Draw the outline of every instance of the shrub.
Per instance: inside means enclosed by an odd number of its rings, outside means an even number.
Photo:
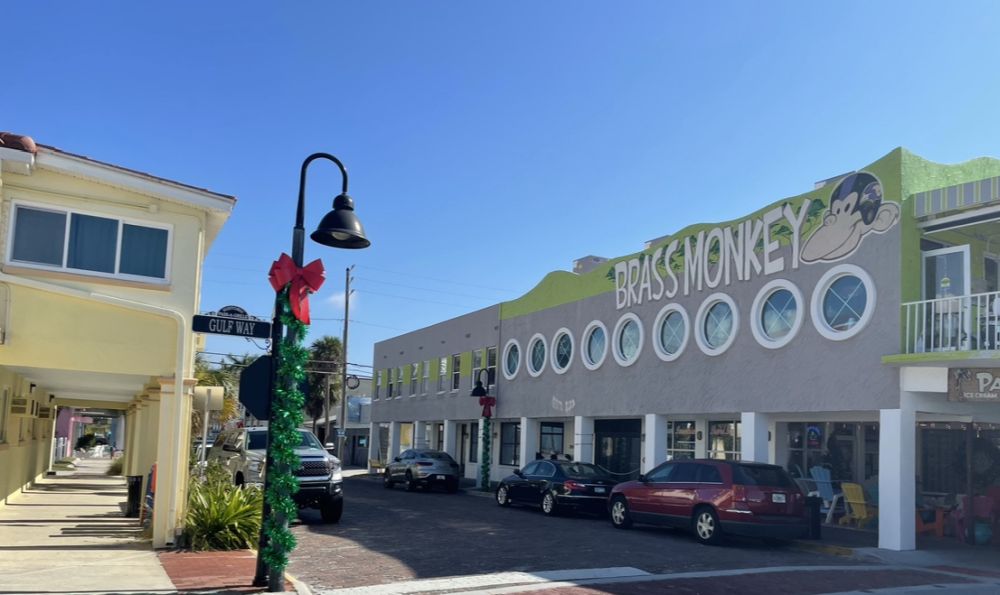
[[[186,531],[191,548],[195,550],[229,550],[255,547],[260,528],[262,505],[263,501],[262,492],[256,487],[235,487],[227,476],[225,482],[212,477],[201,481],[191,481],[190,486],[186,524]]]
[[[113,460],[110,466],[106,472],[107,475],[118,476],[122,474],[123,467],[124,457],[120,457]]]

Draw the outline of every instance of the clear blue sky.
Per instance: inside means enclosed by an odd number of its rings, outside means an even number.
[[[374,342],[526,293],[550,270],[571,268],[572,259],[589,254],[616,256],[638,251],[644,241],[676,231],[687,224],[739,217],[774,200],[807,191],[813,182],[867,164],[900,144],[934,161],[951,162],[1000,153],[1000,7],[994,2],[543,2],[461,3],[449,2],[206,2],[120,3],[16,2],[5,6],[0,127],[73,152],[237,196],[240,202],[206,260],[202,310],[234,304],[268,317],[273,297],[265,276],[272,260],[290,248],[299,166],[312,151],[331,151],[348,165],[355,204],[373,245],[364,251],[332,250],[307,242],[306,261],[322,257],[328,270],[328,283],[314,299],[311,338],[341,332],[343,268],[356,264],[349,361],[370,365]],[[327,211],[340,183],[334,168],[320,162],[310,170],[306,231]],[[257,351],[242,340],[212,339],[210,350],[239,353]]]

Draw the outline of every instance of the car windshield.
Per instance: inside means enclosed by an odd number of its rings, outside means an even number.
[[[319,450],[323,450],[323,446],[319,441],[314,434],[306,430],[299,430],[300,438],[300,443],[298,448],[305,448]]]
[[[790,477],[783,469],[779,467],[759,465],[735,465],[733,468],[733,479],[735,484],[777,487],[791,487],[793,483]]]
[[[601,469],[591,464],[575,462],[562,462],[557,464],[566,476],[576,478],[602,478],[607,479],[608,475]]]
[[[436,460],[452,461],[452,457],[448,454],[444,452],[438,451],[425,451],[417,453],[417,458],[433,459]]]
[[[254,431],[248,433],[248,450],[265,450],[267,445],[267,431]],[[323,450],[323,447],[312,433],[306,430],[299,430],[300,438],[300,444],[296,447],[306,449]]]

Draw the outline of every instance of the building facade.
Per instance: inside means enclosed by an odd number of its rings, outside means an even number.
[[[739,220],[693,226],[647,243],[641,252],[618,258],[586,257],[569,272],[552,272],[524,297],[381,342],[375,346],[376,385],[373,396],[372,433],[387,432],[387,458],[408,446],[439,446],[456,456],[470,479],[479,476],[481,406],[469,394],[479,369],[487,369],[497,403],[492,428],[491,477],[494,482],[535,457],[559,454],[598,464],[624,480],[669,459],[708,457],[772,462],[808,483],[820,467],[836,481],[861,484],[880,507],[877,525],[880,548],[913,549],[918,501],[953,501],[1000,485],[1000,382],[992,386],[1000,347],[1000,160],[980,159],[953,166],[934,164],[899,148],[872,164],[819,183],[807,193],[774,202]],[[965,472],[966,461],[982,461],[985,468]]]

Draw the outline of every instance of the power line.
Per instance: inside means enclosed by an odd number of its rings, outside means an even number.
[[[196,353],[234,358],[243,357],[250,354],[245,354],[242,356],[229,353],[215,352],[209,351],[199,351]],[[316,360],[308,359],[306,363],[323,364],[327,364],[342,365],[343,362],[335,360]],[[351,366],[367,368],[374,368],[371,365],[347,362],[347,366]],[[245,367],[245,364],[234,364],[231,365]],[[210,364],[215,362],[206,362]]]
[[[350,319],[350,324],[358,324],[403,332],[407,332],[407,329],[406,329],[362,321],[354,319]],[[313,320],[326,321],[343,322],[343,318],[310,317]]]
[[[374,283],[393,286],[404,288],[437,293],[442,293],[448,295],[452,295],[476,299],[491,300],[495,300],[496,298],[474,295],[458,293],[446,290],[441,290],[422,287],[398,283],[388,282],[363,277],[359,277],[356,279]]]
[[[369,290],[359,290],[359,293],[362,293],[398,299],[443,305],[461,308],[465,309],[476,308],[476,306],[474,306],[436,301],[397,295],[371,291]]]
[[[436,278],[423,275],[416,275],[412,273],[391,270],[369,265],[358,265],[359,268],[366,268],[387,273],[429,280],[457,285],[461,285],[494,291],[509,293],[509,289],[504,289],[493,287],[467,283],[459,282],[453,280]]]

